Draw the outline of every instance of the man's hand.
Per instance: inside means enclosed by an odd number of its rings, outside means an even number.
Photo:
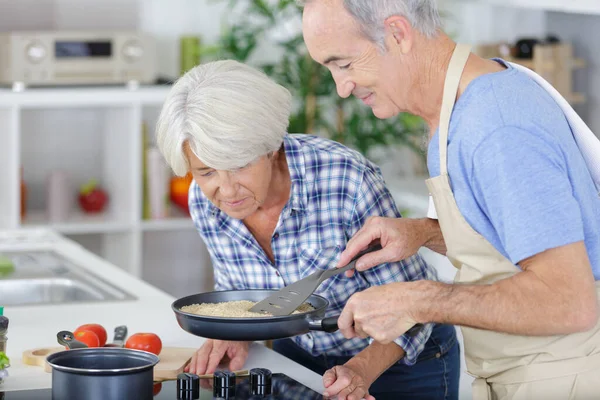
[[[398,282],[379,286],[375,286],[353,295],[346,304],[338,320],[338,326],[346,338],[351,338],[357,336],[364,338],[369,337],[382,344],[388,344],[403,334],[418,322],[422,323],[429,322],[420,320],[416,314],[419,307],[423,305],[423,294],[420,287],[424,281],[416,281],[412,282]]]
[[[350,362],[345,365],[335,367],[325,372],[323,376],[323,383],[326,389],[323,394],[325,398],[334,397],[338,400],[375,400],[375,398],[368,393],[368,389],[372,383],[366,381],[366,373],[356,366],[352,366]]]
[[[362,271],[384,263],[400,261],[417,253],[420,248],[431,242],[436,242],[435,251],[444,250],[446,248],[440,249],[439,242],[443,240],[437,221],[428,219],[391,218],[383,217],[371,217],[359,231],[350,239],[341,255],[337,266],[342,267],[348,264],[352,258],[361,251],[367,248],[371,243],[379,241],[382,249],[378,251],[369,253],[359,258],[356,263],[356,270]],[[346,271],[346,276],[353,276],[354,270]]]
[[[251,342],[213,340],[209,338],[202,346],[192,357],[191,361],[185,368],[185,372],[188,372],[199,375],[214,373],[219,364],[225,359],[229,359],[229,370],[233,371],[241,369],[245,363],[248,356],[249,347]]]

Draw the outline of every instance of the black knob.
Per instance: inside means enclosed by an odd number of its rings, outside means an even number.
[[[199,399],[200,395],[200,381],[198,376],[194,374],[188,373],[182,373],[177,376],[177,399],[186,400],[192,400]]]
[[[236,377],[235,373],[228,371],[216,371],[213,375],[213,387],[229,388],[235,386],[236,382]]]
[[[235,373],[228,371],[216,371],[213,375],[213,396],[218,399],[227,399],[235,397],[236,379]]]
[[[267,395],[271,394],[272,388],[272,374],[270,370],[263,368],[255,368],[250,370],[250,381],[251,391],[252,395]]]

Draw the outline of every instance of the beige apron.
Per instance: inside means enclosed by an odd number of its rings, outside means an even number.
[[[465,353],[468,372],[476,378],[473,384],[473,398],[477,400],[484,399],[510,400],[531,399],[584,399],[600,398],[600,323],[588,332],[560,336],[542,337],[527,337],[465,327],[461,327],[464,340]],[[458,270],[455,283],[488,284],[511,276],[521,271],[500,253],[468,224],[459,211],[450,186],[447,168],[447,142],[450,118],[454,105],[460,78],[470,52],[470,47],[459,44],[454,51],[446,77],[440,119],[439,136],[440,176],[428,179],[426,183],[433,198],[442,232],[447,248],[447,257]],[[600,286],[597,281],[596,288],[600,293]]]

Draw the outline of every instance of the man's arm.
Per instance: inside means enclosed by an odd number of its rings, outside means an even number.
[[[520,263],[524,271],[489,285],[474,285],[448,284],[432,281],[399,282],[367,289],[351,296],[339,318],[338,325],[345,337],[370,337],[383,344],[389,343],[405,332],[416,323],[433,322],[464,326],[519,335],[544,336],[559,335],[587,331],[597,324],[599,312],[594,279],[583,241],[545,251],[529,258]]]
[[[416,317],[419,320],[453,324],[523,335],[559,335],[589,330],[597,323],[599,311],[594,278],[583,241],[541,252],[519,263],[523,272],[489,285],[449,285],[436,282],[426,282],[422,292],[424,297]]]

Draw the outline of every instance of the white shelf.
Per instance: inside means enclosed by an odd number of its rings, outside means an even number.
[[[160,275],[165,267],[165,260],[170,260],[169,268],[190,268],[207,254],[190,218],[172,205],[171,217],[163,220],[142,220],[143,205],[142,132],[145,123],[149,142],[152,142],[156,121],[171,86],[153,86],[132,90],[122,87],[56,88],[38,88],[17,92],[0,88],[0,147],[4,155],[0,160],[0,229],[35,228],[49,228],[66,235],[105,259],[138,277]],[[70,184],[65,189],[75,197],[80,187],[91,179],[96,179],[110,197],[104,214],[83,214],[74,198],[69,219],[59,222],[52,222],[46,217],[48,176],[54,171],[65,171]],[[27,208],[25,221],[20,220],[20,172],[21,166],[27,187]]]
[[[0,107],[41,108],[86,107],[119,106],[135,104],[148,105],[159,105],[163,103],[171,87],[167,85],[159,85],[155,86],[147,86],[130,90],[124,87],[61,88],[28,88],[21,92],[16,92],[6,88],[0,89]]]
[[[142,221],[141,226],[142,231],[160,231],[196,229],[190,217],[172,217],[170,218],[150,220],[146,220]]]
[[[45,212],[36,210],[32,211],[28,211],[26,216],[21,226],[35,228],[50,228],[64,234],[83,234],[123,232],[132,229],[132,224],[118,220],[114,217],[108,214],[87,214],[80,211],[73,211],[68,220],[59,222],[49,222]]]

